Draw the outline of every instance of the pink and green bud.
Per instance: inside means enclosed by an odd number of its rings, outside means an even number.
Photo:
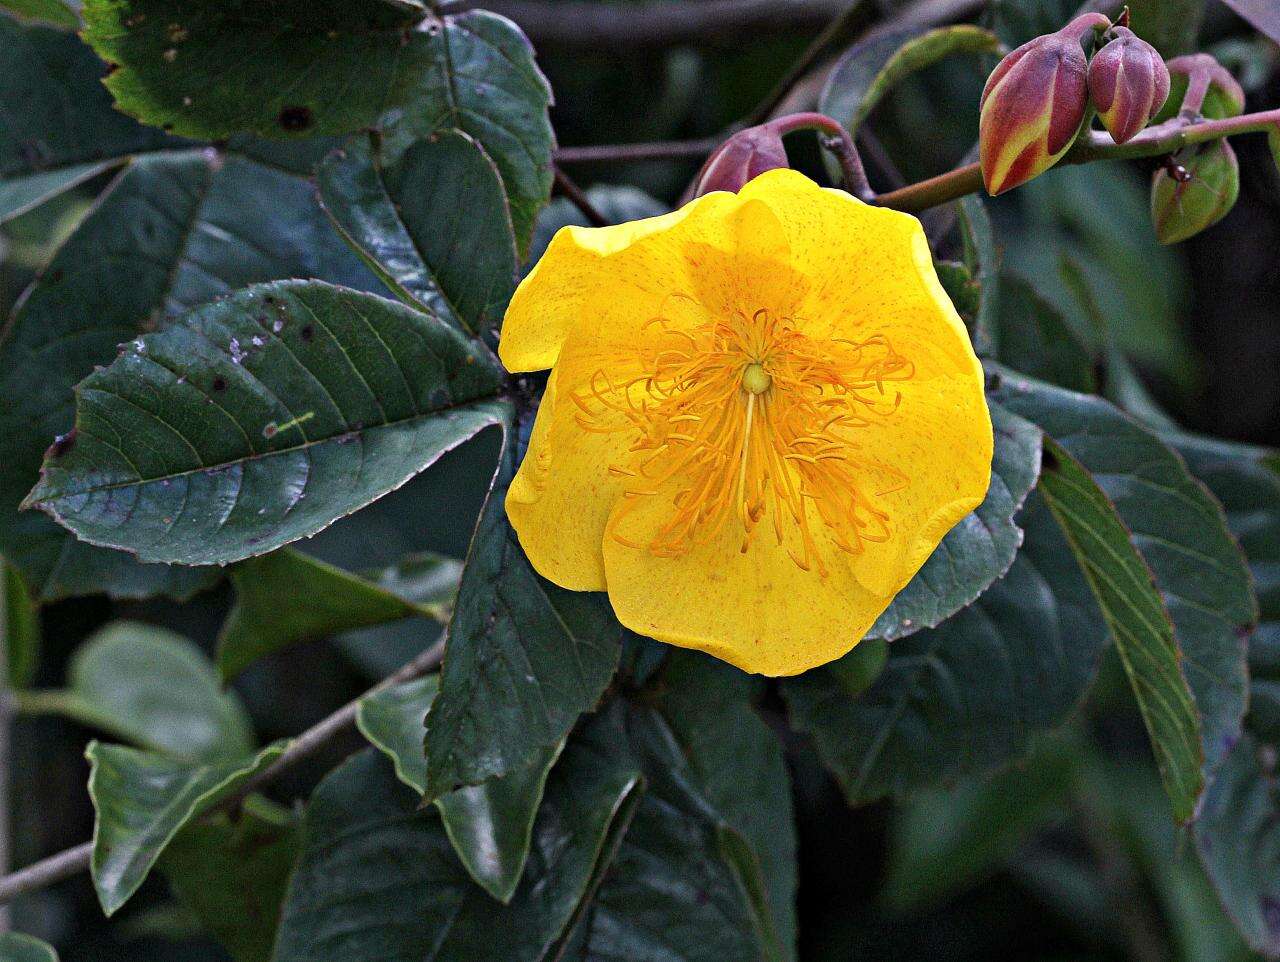
[[[1172,158],[1152,176],[1151,211],[1157,238],[1161,244],[1174,244],[1190,238],[1221,220],[1234,207],[1239,191],[1239,174],[1236,156],[1228,142],[1224,139],[1207,143],[1188,159],[1180,162]]]
[[[1170,94],[1163,108],[1154,119],[1158,123],[1181,113],[1192,117],[1199,116],[1215,119],[1237,116],[1244,112],[1246,97],[1241,86],[1231,73],[1208,54],[1192,54],[1174,58],[1167,63],[1171,81]]]
[[[772,123],[741,130],[732,136],[709,156],[695,182],[694,197],[715,191],[737,192],[748,182],[766,171],[790,166],[781,135]]]
[[[1081,41],[1095,30],[1109,28],[1110,22],[1102,14],[1090,13],[1077,18],[1060,31],[1036,38],[1011,52],[997,66],[988,79],[982,95],[979,136],[981,169],[988,193],[996,195],[1026,182],[1053,166],[1064,155],[1080,131],[1088,107],[1087,60]]]
[[[1153,47],[1124,27],[1115,27],[1115,37],[1098,51],[1089,64],[1088,73],[1089,91],[1101,121],[1116,143],[1125,143],[1139,133],[1159,111],[1168,97],[1170,89],[1170,75],[1163,59]]]

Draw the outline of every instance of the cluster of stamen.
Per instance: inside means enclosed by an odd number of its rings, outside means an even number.
[[[607,467],[611,474],[625,479],[624,504],[611,523],[610,536],[622,544],[672,558],[720,536],[727,524],[740,525],[744,553],[764,522],[800,569],[827,573],[814,531],[825,529],[827,540],[845,552],[858,555],[868,543],[889,539],[889,517],[865,494],[869,461],[858,434],[873,420],[895,413],[902,398],[890,385],[911,378],[914,367],[879,334],[860,340],[811,337],[801,332],[795,319],[764,310],[682,325],[663,315],[649,321],[643,343],[609,371],[598,370],[587,385],[571,393],[583,430],[634,432],[628,462]],[[618,530],[627,515],[645,500],[666,494],[673,511],[644,544],[626,540]],[[876,478],[904,484],[905,475],[877,462]]]

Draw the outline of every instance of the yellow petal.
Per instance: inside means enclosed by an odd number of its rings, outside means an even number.
[[[582,591],[604,591],[606,586],[601,548],[606,521],[620,495],[619,479],[607,473],[607,464],[621,460],[631,439],[624,433],[595,433],[582,430],[574,419],[579,408],[557,387],[563,373],[558,369],[552,373],[539,408],[525,457],[509,488],[505,502],[507,515],[533,567],[544,577],[566,589]]]
[[[815,527],[820,558],[803,571],[793,559],[804,554],[797,531],[787,527],[780,546],[766,518],[743,551],[743,528],[729,523],[715,539],[675,558],[658,557],[643,548],[674,511],[670,497],[643,498],[619,504],[603,547],[608,594],[621,622],[634,631],[676,645],[703,650],[750,672],[788,676],[836,659],[851,649],[922,565],[949,529],[983,501],[989,482],[993,435],[983,395],[967,376],[903,382],[902,418],[870,422],[864,444],[870,458],[865,484],[877,507],[886,513],[893,536],[883,543],[868,542],[854,555],[836,547],[826,529]]]
[[[973,352],[967,331],[937,278],[925,233],[920,222],[909,214],[868,205],[841,190],[823,188],[791,169],[769,171],[747,184],[739,196],[766,202],[785,229],[795,265],[802,265],[810,281],[810,292],[796,312],[806,331],[816,337],[865,337],[876,333],[897,331],[893,344],[909,336],[919,349],[907,353],[916,365],[918,375],[968,368],[981,383],[982,370]]]
[[[674,558],[660,558],[607,537],[603,545],[610,601],[621,622],[635,632],[675,645],[705,651],[746,671],[775,676],[796,674],[843,656],[863,636],[892,598],[875,594],[863,587],[852,570],[851,557],[824,540],[820,548],[829,570],[825,579],[799,568],[785,549],[799,550],[794,530],[780,547],[770,533],[759,533],[742,553],[742,531],[727,525],[714,540],[693,547],[688,553]],[[641,541],[670,516],[670,502],[651,497],[629,506],[614,532],[621,537]]]
[[[670,290],[690,291],[692,280],[684,245],[703,236],[708,221],[714,221],[719,212],[738,205],[734,194],[709,194],[670,214],[603,228],[563,227],[555,235],[545,254],[518,288],[505,314],[498,355],[508,370],[516,372],[540,370],[552,367],[569,332],[579,327],[593,327],[600,304],[614,304],[620,299],[643,304],[658,301]]]

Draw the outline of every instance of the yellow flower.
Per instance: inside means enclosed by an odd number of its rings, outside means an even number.
[[[982,501],[989,482],[993,440],[980,367],[961,321],[937,280],[921,225],[908,215],[865,205],[844,192],[821,188],[797,172],[778,168],[756,178],[738,193],[711,193],[666,216],[601,229],[564,228],[510,302],[500,344],[501,359],[512,372],[553,368],[523,463],[506,496],[508,515],[531,562],[544,577],[570,590],[606,591],[621,622],[641,635],[708,652],[745,670],[772,675],[794,674],[838,658],[854,646],[956,522]]]

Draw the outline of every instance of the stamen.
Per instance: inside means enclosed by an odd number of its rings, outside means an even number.
[[[572,396],[577,423],[587,431],[624,431],[633,436],[628,463],[605,466],[610,476],[624,480],[623,502],[610,524],[608,535],[620,544],[675,558],[720,536],[731,517],[742,527],[741,551],[748,551],[755,527],[768,515],[777,542],[801,570],[828,573],[817,537],[851,555],[891,537],[888,515],[862,493],[872,465],[864,454],[859,433],[875,420],[895,415],[903,398],[891,385],[912,378],[914,367],[880,333],[865,340],[812,338],[802,332],[796,319],[764,310],[679,325],[664,312],[673,303],[698,305],[686,295],[668,296],[662,314],[647,321],[645,343],[611,360],[611,375],[601,368]],[[663,496],[672,511],[645,545],[623,538],[616,530],[643,500]],[[892,467],[877,463],[878,497],[897,491],[907,478]]]

